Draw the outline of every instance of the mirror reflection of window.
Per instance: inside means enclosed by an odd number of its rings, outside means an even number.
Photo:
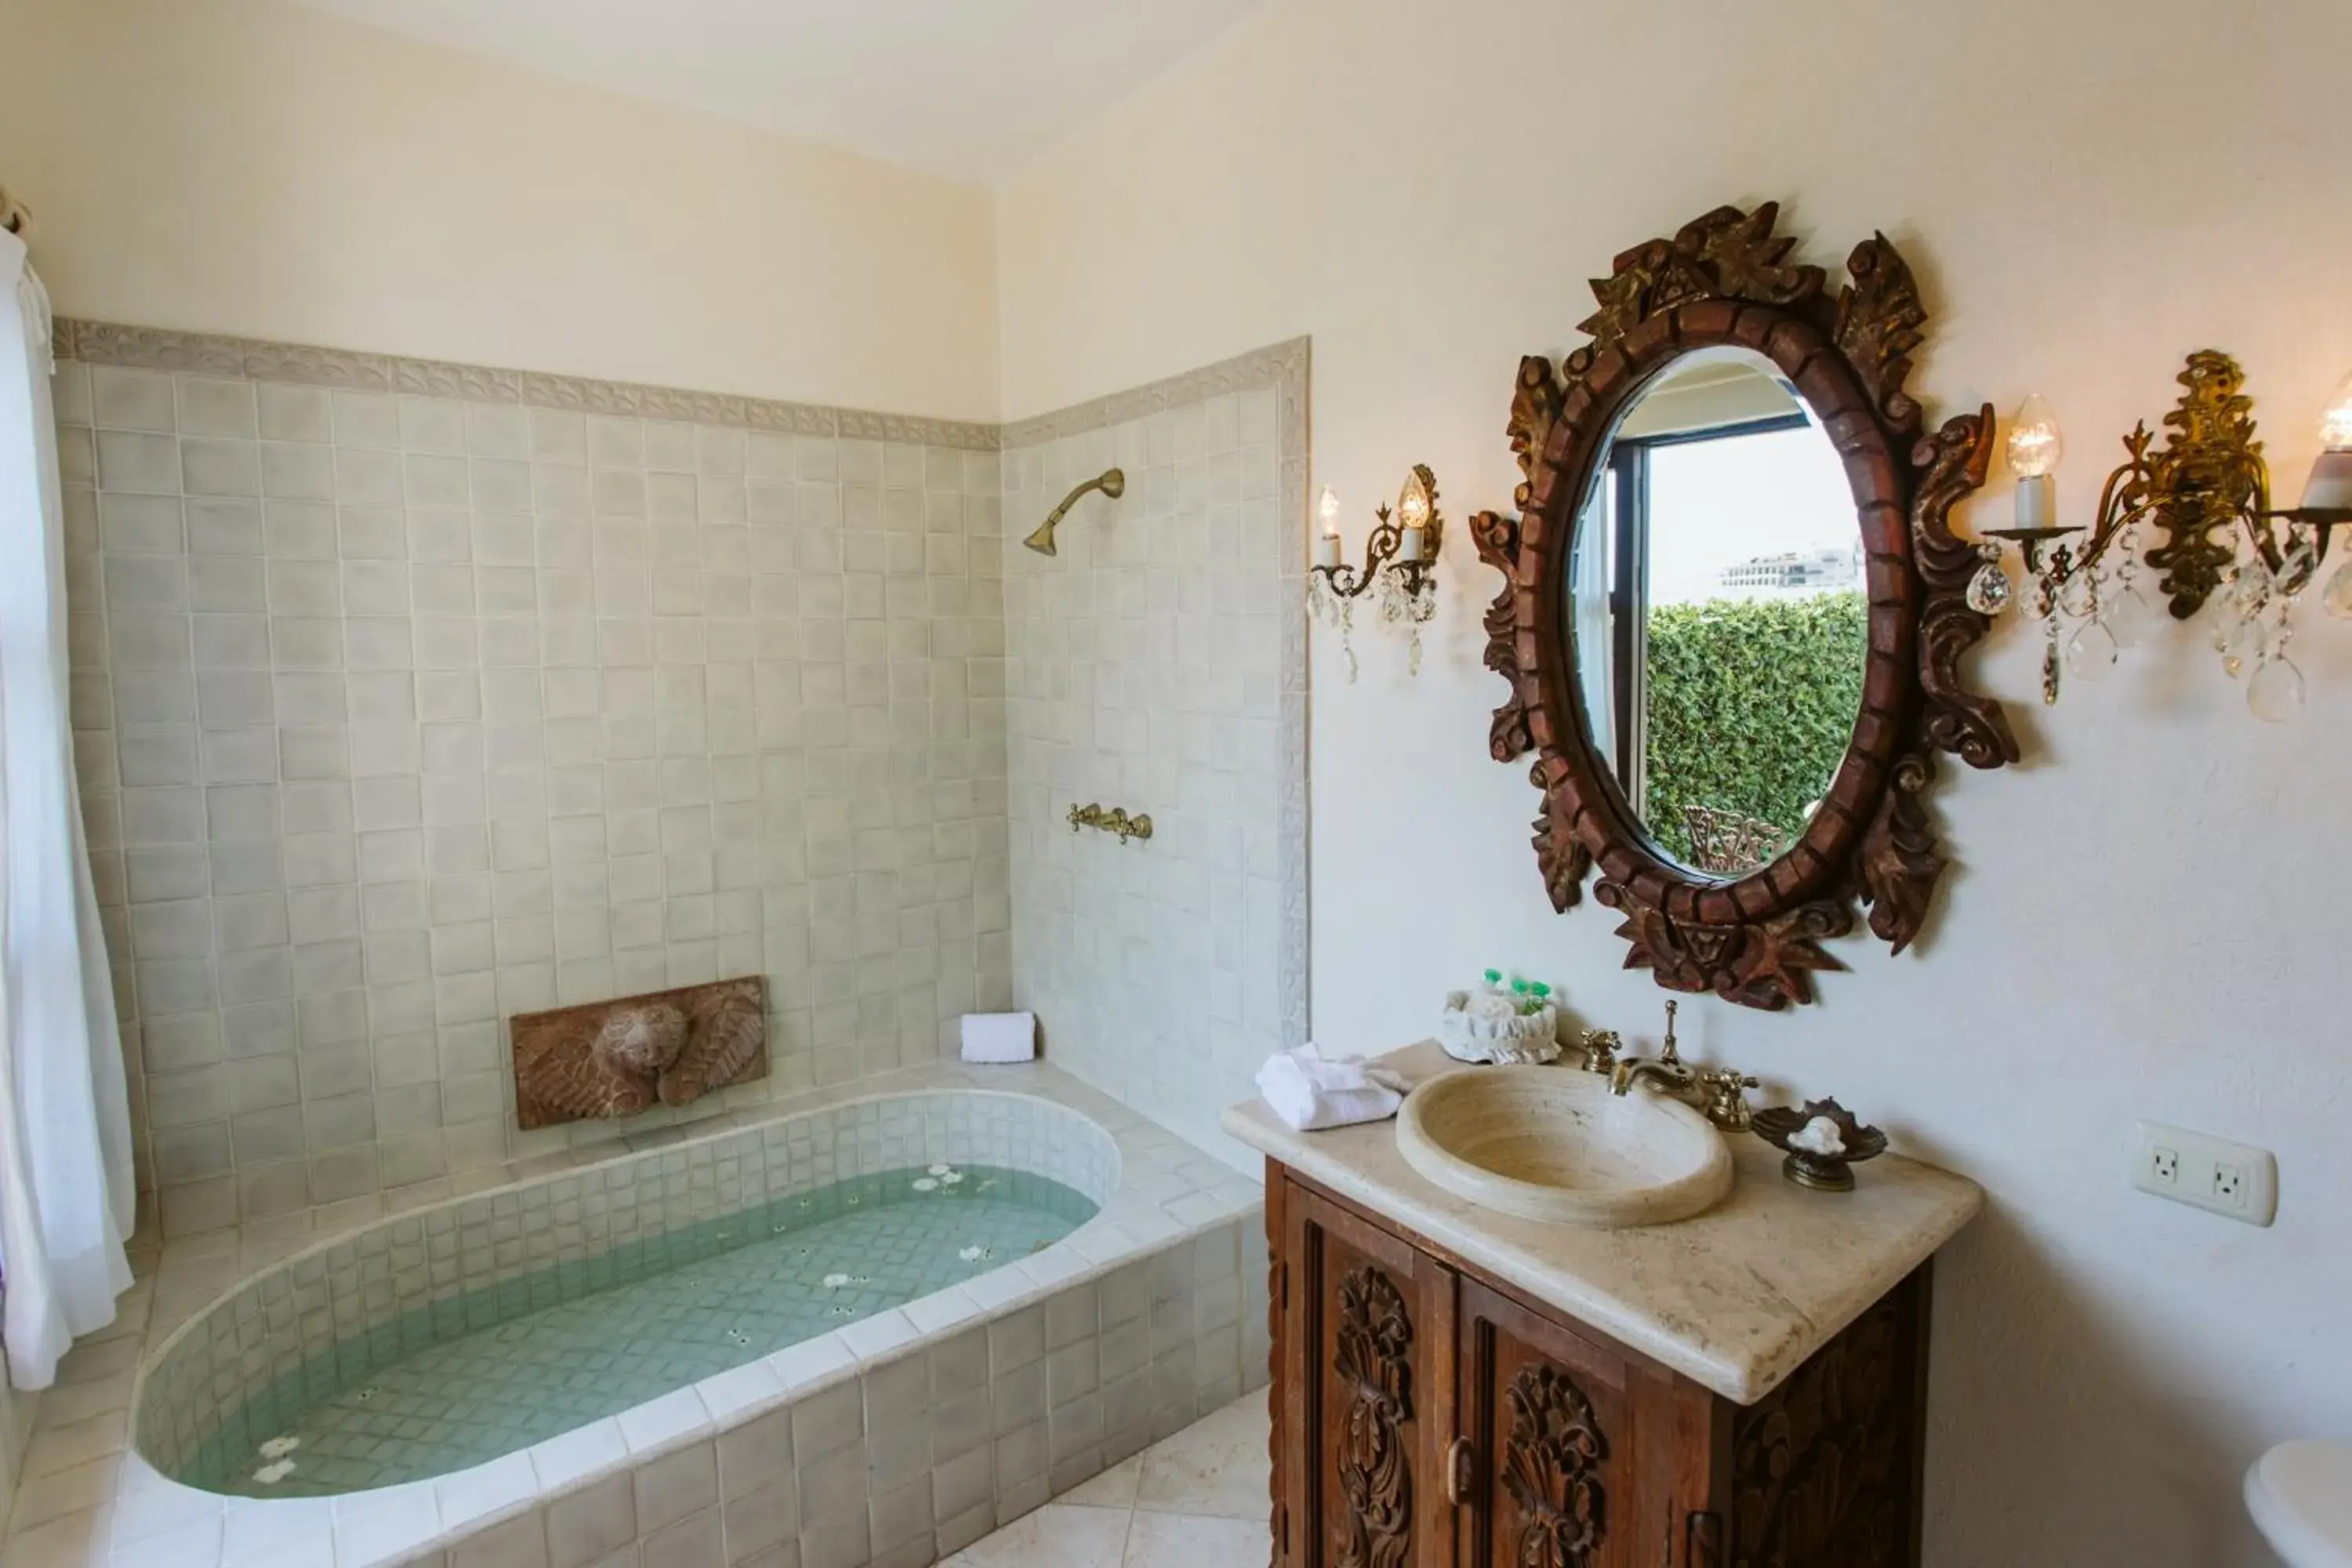
[[[1710,350],[1687,356],[1642,393],[1618,427],[1579,533],[1569,584],[1580,691],[1594,740],[1656,844],[1671,858],[1692,868],[1735,876],[1766,863],[1795,839],[1835,774],[1858,713],[1867,636],[1859,532],[1844,468],[1820,426],[1770,362],[1740,350]]]

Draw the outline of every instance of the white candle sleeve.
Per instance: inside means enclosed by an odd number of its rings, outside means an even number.
[[[2352,450],[2331,450],[2322,452],[2315,462],[2302,496],[2301,504],[2305,510],[2352,510]]]
[[[2021,529],[2044,529],[2056,526],[2055,481],[2053,475],[2020,477],[2015,489],[2015,525]]]

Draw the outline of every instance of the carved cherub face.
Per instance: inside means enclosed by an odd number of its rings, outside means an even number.
[[[687,1040],[686,1016],[678,1008],[665,1002],[619,1010],[607,1016],[591,1047],[596,1058],[609,1066],[635,1075],[651,1078],[675,1061]]]

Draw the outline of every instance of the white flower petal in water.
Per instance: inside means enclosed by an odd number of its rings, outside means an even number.
[[[279,1459],[291,1453],[300,1445],[301,1439],[297,1436],[289,1435],[274,1437],[264,1442],[259,1447],[259,1452],[265,1459]]]
[[[980,1246],[969,1246],[960,1249],[958,1256],[961,1260],[967,1262],[978,1261],[987,1257],[990,1249]]]
[[[824,1277],[822,1283],[824,1288],[831,1289],[836,1289],[846,1286],[850,1281],[850,1276],[845,1273],[833,1273]]]
[[[290,1459],[280,1458],[256,1470],[253,1476],[254,1480],[264,1485],[273,1485],[282,1480],[296,1469],[296,1464]]]
[[[956,1172],[950,1172],[940,1178],[941,1184],[949,1185],[960,1184],[964,1179],[962,1173]]]
[[[932,1176],[944,1176],[953,1168],[950,1165],[945,1163],[933,1163],[927,1167],[927,1173]]]
[[[936,1191],[940,1184],[939,1181],[927,1177],[915,1179],[912,1184],[913,1190],[925,1193]]]

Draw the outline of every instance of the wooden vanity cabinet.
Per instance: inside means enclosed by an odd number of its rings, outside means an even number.
[[[1756,1405],[1746,1408],[1481,1274],[1454,1256],[1270,1160],[1266,1190],[1272,1348],[1273,1568],[1889,1568],[1917,1563],[1922,1389],[1929,1281],[1923,1265]]]

